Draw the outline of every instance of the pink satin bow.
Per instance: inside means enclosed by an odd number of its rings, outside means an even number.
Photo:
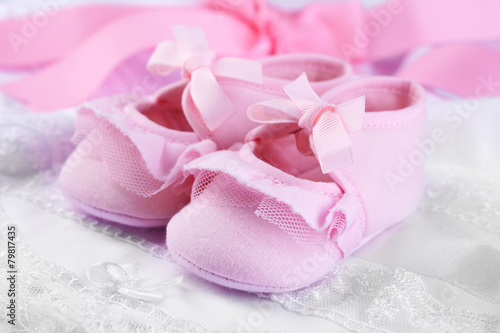
[[[215,60],[215,54],[209,47],[202,30],[198,28],[185,26],[173,26],[173,30],[176,42],[170,41],[162,42],[157,46],[150,59],[147,66],[150,71],[160,75],[167,75],[176,69],[181,68],[184,76],[192,80],[189,88],[191,96],[209,130],[214,131],[236,112],[235,108],[218,83],[216,77],[224,77],[258,84],[262,84],[262,73],[261,64],[256,61],[238,58],[227,57]]]
[[[257,122],[268,124],[297,123],[299,128],[302,129],[297,137],[299,150],[306,154],[305,144],[310,148],[318,160],[323,173],[328,173],[340,168],[346,167],[353,164],[353,156],[348,133],[362,130],[365,108],[365,100],[364,95],[339,105],[330,104],[320,99],[310,85],[305,72],[298,78],[283,88],[292,101],[282,100],[273,100],[255,104],[249,107],[248,112],[249,118]]]

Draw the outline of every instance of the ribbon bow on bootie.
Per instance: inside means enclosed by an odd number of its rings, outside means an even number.
[[[304,154],[313,153],[319,161],[323,173],[327,173],[353,164],[353,156],[348,133],[355,132],[362,129],[365,110],[365,97],[361,96],[339,105],[334,105],[321,100],[311,87],[305,73],[297,79],[286,86],[284,90],[291,100],[273,100],[252,105],[248,110],[248,117],[254,121],[266,124],[297,124],[298,128],[296,133],[298,149]]]
[[[176,69],[182,69],[183,76],[191,78],[190,93],[193,101],[200,113],[208,129],[214,131],[236,112],[235,108],[223,91],[217,81],[217,77],[223,77],[262,85],[262,71],[260,62],[251,60],[229,57],[217,59],[214,52],[210,49],[202,30],[198,28],[185,26],[176,26],[172,27],[176,42],[170,41],[159,43],[151,57],[147,66],[150,71],[160,75],[167,75]]]

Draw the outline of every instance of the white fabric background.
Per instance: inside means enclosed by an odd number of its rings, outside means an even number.
[[[499,146],[500,98],[471,101],[458,100],[442,101],[436,96],[429,98],[428,133],[441,128],[447,137],[428,154],[428,190],[420,209],[407,220],[379,236],[342,263],[338,270],[318,284],[304,291],[279,295],[255,295],[223,288],[207,282],[187,272],[169,260],[168,253],[139,237],[134,238],[112,226],[96,224],[70,212],[57,190],[54,171],[48,170],[9,177],[5,171],[28,169],[44,163],[36,153],[56,150],[65,151],[72,126],[72,110],[45,116],[35,115],[3,96],[0,105],[0,205],[0,233],[5,241],[6,222],[17,224],[20,237],[19,264],[24,274],[19,285],[18,320],[24,320],[24,325],[16,328],[29,332],[108,332],[113,326],[91,326],[100,320],[113,322],[113,318],[151,324],[147,331],[166,329],[177,332],[206,331],[235,332],[244,321],[252,332],[435,331],[500,331],[500,150]],[[141,282],[166,280],[181,275],[185,278],[180,285],[159,290],[165,298],[158,304],[120,303],[121,298],[106,295],[86,280],[85,272],[93,263],[104,260],[122,264],[138,261]],[[0,18],[36,10],[36,1],[2,0],[0,4]],[[449,121],[454,105],[465,107],[474,106],[469,116]],[[287,6],[298,6],[307,1],[272,1]],[[165,314],[162,320],[153,320],[154,309],[162,309]],[[0,303],[5,304],[5,280],[2,278]],[[5,265],[5,244],[2,240],[0,265]],[[0,81],[13,79],[12,73],[2,73]],[[140,326],[121,326],[120,331],[132,331]],[[155,234],[146,232],[143,236],[147,239],[156,238]],[[98,1],[70,1],[72,5]],[[149,0],[145,3],[166,3],[166,1]],[[3,316],[1,329],[8,330]],[[139,3],[134,0],[108,2]],[[187,4],[195,1],[167,1]],[[81,285],[83,289],[73,288],[71,283]]]

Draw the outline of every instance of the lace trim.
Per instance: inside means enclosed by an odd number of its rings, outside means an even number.
[[[466,309],[459,309],[444,305],[427,293],[421,279],[416,275],[402,269],[374,269],[353,264],[339,266],[323,280],[305,289],[293,292],[278,294],[264,294],[258,295],[279,303],[288,310],[305,315],[311,315],[324,318],[332,321],[347,329],[359,332],[381,332],[442,331],[453,332],[464,331],[471,332],[498,331],[500,327],[500,316],[489,313],[481,313]]]
[[[93,289],[85,282],[69,271],[54,263],[41,259],[32,253],[22,240],[17,239],[17,260],[18,272],[17,276],[16,311],[17,316],[16,329],[20,332],[170,332],[178,333],[185,332],[217,332],[197,323],[174,317],[154,305],[115,293],[107,293],[102,289]],[[6,237],[5,231],[8,224],[7,218],[0,206],[0,222],[2,239]],[[7,270],[7,253],[4,249],[0,254],[0,266],[3,271]],[[2,304],[7,304],[6,293],[1,293],[0,297]],[[2,279],[2,290],[6,290],[6,279]]]
[[[486,225],[494,226],[500,222],[494,218],[499,206],[500,188],[499,182],[462,168],[434,167],[427,170],[426,194],[419,209],[426,214],[416,214],[420,218],[410,220],[408,224],[399,226],[399,231],[382,235],[380,242],[373,240],[376,245],[372,248],[367,246],[356,253],[356,257],[388,267],[403,268],[421,276],[430,276],[457,288],[483,301],[500,306],[500,290],[497,283],[500,273],[498,269],[500,262],[500,249],[498,245],[498,234],[491,228],[485,228]],[[406,241],[417,246],[409,246],[407,251]],[[490,222],[480,224],[476,221]],[[390,255],[398,252],[399,256]]]
[[[495,234],[500,234],[500,181],[489,179],[485,177],[460,168],[431,168],[428,173],[426,191],[425,197],[420,207],[421,210],[434,213],[443,214],[456,218],[460,222],[469,224]]]

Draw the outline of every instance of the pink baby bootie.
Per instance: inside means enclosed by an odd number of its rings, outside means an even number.
[[[192,192],[191,203],[174,216],[167,227],[167,246],[179,264],[203,278],[224,286],[254,292],[281,292],[299,289],[319,280],[340,261],[373,236],[409,216],[416,208],[423,192],[424,178],[422,165],[415,166],[414,172],[395,183],[388,175],[396,173],[401,160],[417,149],[416,142],[424,136],[425,116],[425,92],[416,82],[386,77],[364,78],[345,83],[326,92],[319,99],[304,75],[284,88],[290,100],[276,99],[254,104],[248,108],[249,118],[266,124],[249,132],[246,143],[238,149],[214,152],[189,163],[185,169],[196,177]]]

